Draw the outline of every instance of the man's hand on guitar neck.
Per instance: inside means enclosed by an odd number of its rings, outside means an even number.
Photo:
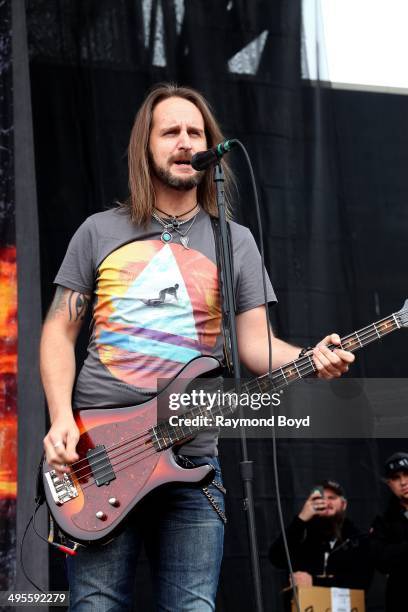
[[[312,349],[312,353],[314,363],[317,369],[317,375],[319,378],[330,379],[338,377],[347,372],[351,363],[353,363],[355,359],[355,355],[352,353],[339,348],[333,350],[327,347],[332,344],[336,345],[340,345],[340,338],[337,334],[333,333],[327,336]]]
[[[239,354],[242,362],[254,375],[261,375],[268,371],[269,363],[269,352],[266,322],[267,320],[265,306],[260,306],[238,314],[236,318],[237,326]],[[339,377],[346,372],[355,358],[352,352],[342,350],[341,348],[329,349],[328,345],[340,345],[340,337],[334,333],[323,338],[308,354],[312,355],[318,377],[328,379]],[[272,358],[272,369],[278,368],[296,360],[299,356],[300,348],[292,345],[274,336],[271,328]]]

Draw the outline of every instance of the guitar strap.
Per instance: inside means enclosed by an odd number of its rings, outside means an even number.
[[[231,325],[230,314],[226,306],[226,290],[222,270],[223,270],[222,261],[223,256],[221,246],[221,238],[219,220],[215,217],[210,217],[214,235],[216,259],[219,276],[219,281],[222,315],[223,348],[224,356],[224,365],[231,377],[233,373],[231,346]],[[227,239],[229,248],[230,256],[229,266],[232,271],[233,279],[234,277],[234,265],[230,224],[227,222]],[[234,289],[234,302],[233,307],[236,312],[236,298]]]

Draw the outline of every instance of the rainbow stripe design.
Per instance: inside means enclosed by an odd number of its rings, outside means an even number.
[[[158,375],[162,378],[171,378],[191,359],[202,354],[213,354],[221,328],[221,313],[216,264],[200,252],[173,243],[165,244],[158,240],[127,243],[107,256],[99,267],[97,282],[97,299],[94,312],[96,344],[100,360],[115,378],[140,388],[155,389]]]

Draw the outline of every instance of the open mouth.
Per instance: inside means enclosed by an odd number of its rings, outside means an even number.
[[[191,161],[189,160],[176,160],[174,163],[179,166],[183,167],[187,167],[191,166]]]

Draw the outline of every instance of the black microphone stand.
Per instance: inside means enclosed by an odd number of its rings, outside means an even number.
[[[229,247],[227,224],[225,210],[224,173],[220,163],[215,166],[214,177],[219,217],[220,237],[220,271],[223,288],[224,310],[226,318],[224,329],[226,334],[225,343],[230,350],[234,376],[235,390],[238,396],[240,392],[240,365],[236,330],[233,281],[232,258]],[[255,595],[255,610],[259,612],[263,611],[261,579],[253,497],[253,462],[248,459],[247,442],[245,428],[240,426],[241,457],[240,470],[244,493],[243,505],[247,520],[251,565]],[[240,415],[242,417],[242,408],[238,402]]]

